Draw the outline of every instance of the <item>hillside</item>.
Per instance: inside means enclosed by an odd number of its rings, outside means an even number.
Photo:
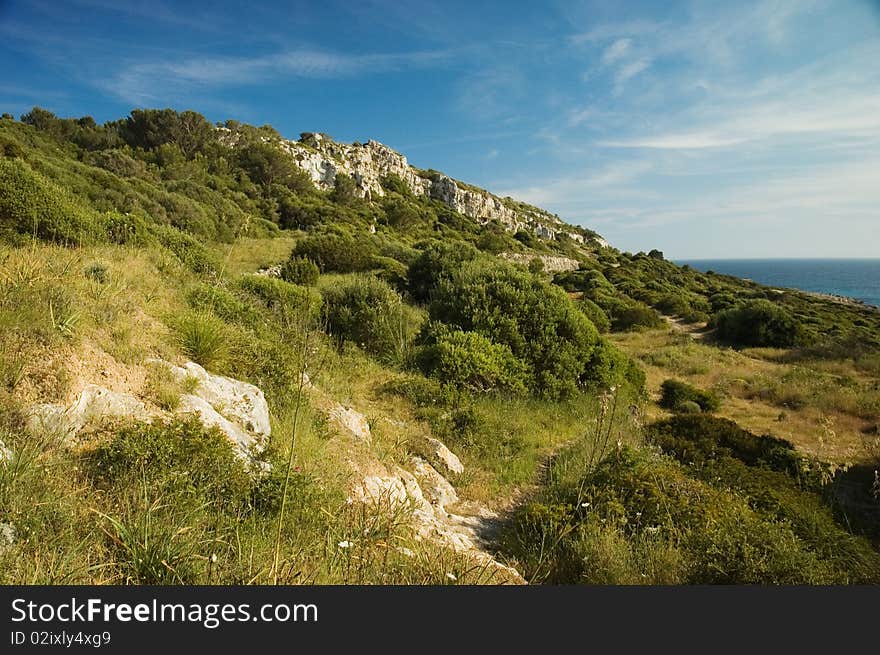
[[[197,113],[146,109],[100,126],[90,118],[62,119],[37,107],[20,119],[0,118],[0,579],[3,583],[248,584],[299,583],[852,583],[880,581],[880,483],[880,311],[673,265],[658,251],[630,254],[548,212],[409,164],[404,156],[376,142],[344,144],[311,132],[292,142],[266,126],[212,125]]]

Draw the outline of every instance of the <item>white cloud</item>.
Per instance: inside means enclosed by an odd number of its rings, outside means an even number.
[[[627,55],[632,43],[631,38],[623,38],[615,41],[609,46],[604,51],[601,58],[601,63],[606,66],[612,65]]]

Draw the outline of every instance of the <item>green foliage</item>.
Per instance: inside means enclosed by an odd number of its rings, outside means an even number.
[[[230,439],[217,429],[207,429],[194,417],[189,419],[121,427],[109,441],[104,441],[85,455],[88,470],[101,487],[116,487],[138,481],[167,492],[173,491],[199,495],[214,502],[233,506],[247,501],[251,487],[251,478],[242,459],[236,456]]]
[[[798,321],[785,309],[767,300],[759,299],[749,301],[718,313],[713,320],[713,324],[716,329],[716,336],[723,341],[740,346],[756,346],[789,347],[797,344],[801,337],[801,327]]]
[[[287,282],[294,284],[308,286],[312,286],[317,282],[320,272],[318,266],[310,260],[302,257],[292,257],[282,265],[281,272],[281,279]]]
[[[667,379],[661,385],[661,398],[659,402],[660,406],[675,411],[680,411],[686,413],[693,413],[690,404],[697,404],[697,412],[715,412],[720,406],[720,399],[714,393],[699,389],[679,380]]]
[[[442,331],[431,345],[425,347],[420,357],[420,363],[425,374],[436,379],[445,385],[473,392],[501,391],[520,395],[526,391],[527,366],[516,358],[507,346],[493,343],[485,337],[475,332]]]
[[[603,334],[609,332],[611,328],[611,323],[606,313],[594,302],[588,298],[581,298],[577,304],[578,308],[583,312],[596,328],[598,332]]]
[[[188,268],[194,272],[204,274],[217,272],[220,267],[219,261],[200,241],[176,228],[169,226],[160,225],[153,228],[153,233],[161,244],[167,248]]]
[[[334,186],[330,193],[330,199],[334,202],[340,205],[352,205],[358,200],[357,189],[357,185],[350,175],[339,173],[335,177]]]
[[[616,310],[612,310],[612,317],[611,326],[614,331],[628,331],[643,328],[654,328],[662,326],[664,323],[662,318],[653,309],[639,302],[635,302],[625,306],[621,307]]]
[[[359,239],[347,232],[328,232],[311,235],[298,242],[292,256],[309,259],[317,265],[321,272],[335,271],[343,273],[364,271],[369,270],[376,250],[371,240],[363,238]]]
[[[321,297],[315,290],[293,284],[283,280],[271,277],[258,275],[243,275],[238,281],[239,288],[261,300],[268,308],[287,318],[302,317],[315,321],[321,312]]]
[[[408,274],[409,292],[413,299],[418,302],[426,302],[441,280],[451,275],[465,263],[476,259],[479,255],[478,251],[470,244],[458,241],[447,242],[434,241],[424,245],[418,257],[409,266]]]
[[[105,238],[106,230],[102,217],[80,205],[69,193],[51,182],[21,159],[1,159],[0,165],[0,238],[20,240],[22,236],[33,235],[40,239],[71,245],[83,245],[97,242]]]
[[[670,584],[814,584],[877,579],[877,556],[839,528],[822,536],[806,537],[806,531],[749,502],[749,496],[690,476],[688,467],[625,447],[604,460],[596,470],[581,477],[559,479],[516,514],[512,528],[503,538],[507,549],[521,560],[528,576],[553,583]],[[841,557],[834,553],[833,545],[850,542],[849,553]]]
[[[599,338],[595,327],[573,304],[565,293],[533,275],[512,266],[489,262],[475,261],[463,265],[449,277],[441,279],[429,306],[431,319],[447,324],[453,329],[478,332],[495,343],[506,345],[516,357],[528,364],[532,389],[554,398],[569,395],[581,385],[596,381],[593,359]]]
[[[398,350],[402,342],[411,338],[413,325],[407,325],[406,313],[401,297],[385,282],[369,275],[359,275],[323,290],[324,316],[329,333],[341,340],[353,342],[374,355],[389,356]]]
[[[224,322],[212,314],[201,312],[188,312],[174,319],[173,327],[178,345],[187,357],[209,370],[218,371],[223,369],[227,362],[230,352],[230,334]]]

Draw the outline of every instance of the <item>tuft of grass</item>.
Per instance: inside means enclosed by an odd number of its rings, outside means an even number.
[[[175,335],[179,346],[186,356],[207,369],[216,370],[222,370],[227,362],[231,352],[229,331],[223,321],[211,314],[204,312],[186,312],[174,322]]]

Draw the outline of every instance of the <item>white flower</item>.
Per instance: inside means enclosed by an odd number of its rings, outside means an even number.
[[[351,547],[352,543],[351,542],[347,540],[343,540],[338,543],[339,548],[345,549]]]
[[[212,563],[216,563],[218,559],[216,553],[212,553],[210,558]]]
[[[447,578],[453,581],[455,581],[458,579],[457,578],[453,573],[449,572],[447,572],[446,575]]]
[[[347,497],[345,502],[346,502],[347,505],[352,505],[354,502],[354,500],[351,496]]]
[[[587,502],[583,502],[585,503],[581,503],[581,507],[584,508],[589,508],[591,505],[591,503]]]

